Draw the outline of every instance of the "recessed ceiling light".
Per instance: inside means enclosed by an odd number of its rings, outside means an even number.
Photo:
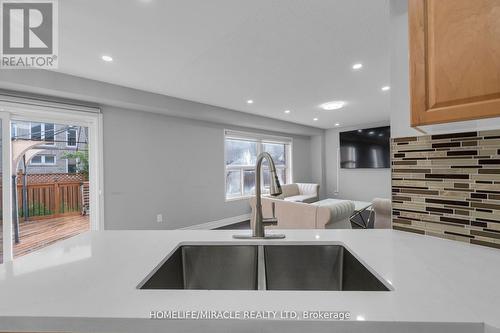
[[[339,126],[341,125],[338,123],[333,124],[338,127]]]
[[[254,102],[254,101],[250,99],[251,100],[247,100],[247,104],[253,104]]]
[[[286,114],[288,114],[292,111],[288,110],[285,110],[284,113]]]
[[[385,86],[380,89],[383,91],[389,91],[390,90],[390,86]]]
[[[107,62],[112,62],[113,60],[114,59],[110,56],[108,55],[104,55],[100,58],[104,61]]]
[[[363,66],[363,64],[359,63],[357,63],[353,65],[352,68],[352,69],[357,70],[361,69]]]
[[[364,131],[362,129],[358,129],[359,134],[360,133]]]
[[[375,133],[374,131],[371,131],[367,134],[372,135],[376,134]]]
[[[383,133],[379,133],[378,136],[381,136],[379,137],[383,136]]]
[[[313,121],[318,121],[318,118],[313,118]]]
[[[345,106],[346,103],[343,101],[330,101],[332,102],[327,102],[320,105],[320,109],[321,108],[324,110],[334,110],[339,109]]]

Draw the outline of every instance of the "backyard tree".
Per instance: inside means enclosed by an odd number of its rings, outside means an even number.
[[[86,180],[88,180],[89,170],[88,154],[88,150],[84,150],[80,151],[70,152],[64,154],[63,157],[65,159],[75,159],[76,161],[77,172],[83,174]]]

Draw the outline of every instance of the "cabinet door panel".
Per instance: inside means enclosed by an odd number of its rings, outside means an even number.
[[[409,0],[410,60],[412,126],[500,116],[500,0]]]

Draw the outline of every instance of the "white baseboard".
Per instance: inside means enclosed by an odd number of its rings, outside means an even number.
[[[195,225],[182,228],[179,229],[182,230],[209,230],[214,229],[233,224],[245,221],[250,220],[251,214],[249,213],[247,214],[243,214],[243,215],[226,218],[220,220],[212,221],[205,223]]]

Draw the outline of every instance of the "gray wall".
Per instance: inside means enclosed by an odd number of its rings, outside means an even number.
[[[312,136],[310,141],[311,165],[311,172],[312,182],[320,185],[320,199],[326,198],[326,183],[325,160],[325,134],[320,135]]]
[[[326,180],[326,196],[333,198],[357,200],[370,202],[375,198],[390,198],[391,184],[391,174],[390,169],[340,169],[337,152],[339,148],[339,133],[343,131],[347,131],[371,127],[384,126],[389,125],[386,123],[379,123],[375,124],[370,124],[362,126],[327,130],[325,136],[325,158]],[[339,177],[337,183],[337,172]]]
[[[250,209],[246,200],[225,202],[224,189],[224,128],[286,136],[293,138],[293,180],[297,182],[312,182],[312,164],[319,163],[311,153],[311,136],[321,136],[324,131],[320,129],[244,113],[236,111],[162,95],[137,90],[50,71],[4,71],[0,80],[0,89],[7,89],[14,93],[29,96],[40,94],[51,100],[71,99],[79,104],[93,103],[102,107],[104,118],[104,177],[105,229],[172,229],[224,219],[249,213]],[[156,223],[156,214],[164,214],[164,223]]]
[[[104,124],[105,224],[107,229],[168,229],[179,228],[249,213],[248,200],[225,202],[224,173],[224,128],[229,128],[224,125],[110,107],[104,107]],[[292,151],[294,181],[310,182],[311,178],[310,137],[293,136]],[[156,214],[164,214],[164,223],[156,223]]]
[[[169,229],[189,226],[241,215],[249,212],[247,200],[225,202],[224,189],[224,164],[223,129],[228,128],[293,137],[293,181],[298,182],[313,182],[321,184],[320,196],[370,201],[375,197],[389,197],[390,173],[386,170],[340,170],[339,193],[336,194],[338,130],[323,130],[243,113],[113,85],[105,83],[47,71],[23,71],[18,75],[9,75],[2,77],[0,88],[10,89],[31,94],[50,94],[52,99],[70,98],[100,105],[104,115],[104,179],[105,225],[106,229]],[[156,214],[164,215],[164,223],[156,223]]]
[[[389,170],[340,170],[339,194],[335,192],[336,188],[338,130],[322,130],[179,99],[48,71],[23,71],[14,75],[7,73],[0,82],[0,88],[38,94],[49,94],[53,99],[68,98],[101,105],[104,116],[104,177],[105,227],[109,229],[173,229],[241,215],[250,212],[246,200],[225,202],[224,192],[223,129],[227,128],[289,136],[293,136],[293,178],[295,182],[315,182],[321,185],[321,198],[330,197],[370,201],[375,197],[389,197],[390,175]],[[156,223],[156,214],[164,214],[164,223]]]

